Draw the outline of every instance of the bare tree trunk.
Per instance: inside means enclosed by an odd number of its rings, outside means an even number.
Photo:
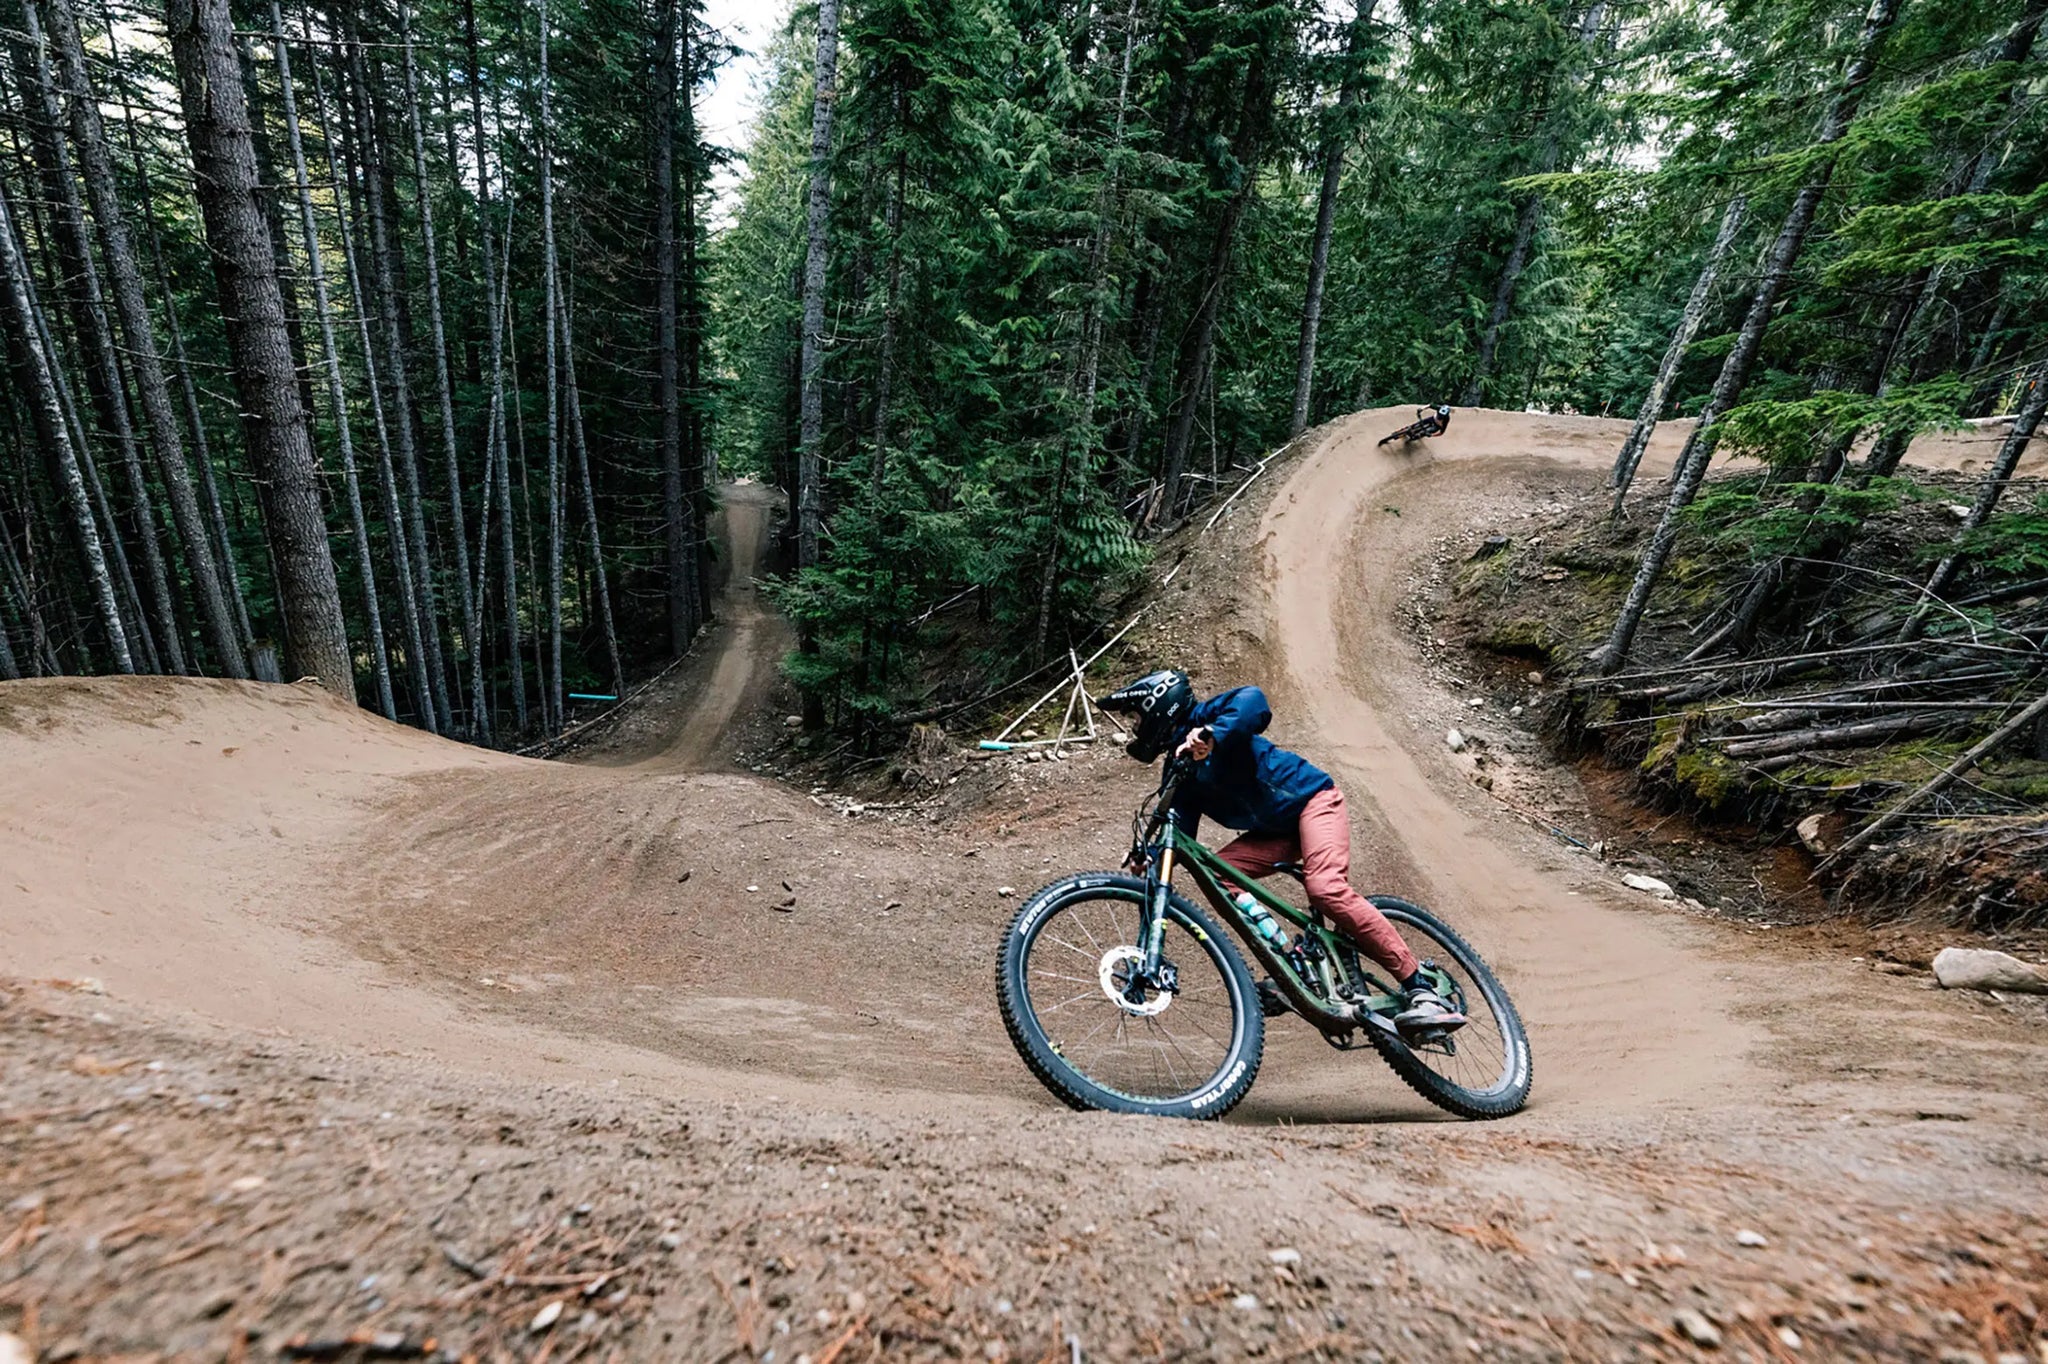
[[[659,0],[655,30],[653,175],[656,191],[655,261],[657,282],[655,339],[666,562],[666,598],[671,654],[680,658],[694,632],[695,549],[691,506],[686,498],[677,327],[677,259],[674,157],[676,70],[676,0]]]
[[[585,512],[591,568],[615,694],[624,697],[625,683],[605,564],[585,427],[580,404],[580,392],[575,371],[573,313],[566,294],[557,302],[562,334],[561,339],[566,412]]]
[[[8,639],[4,613],[0,613],[0,680],[12,681],[22,679],[22,674]],[[4,594],[0,594],[0,601],[4,601]]]
[[[1738,398],[1761,347],[1763,336],[1832,177],[1838,154],[1829,149],[1819,159],[1798,194],[1770,250],[1742,326],[1676,466],[1666,508],[1650,540],[1608,640],[1589,659],[1595,672],[1610,675],[1624,662],[1652,592],[1675,543],[1681,517],[1698,492],[1719,437],[1718,421]],[[1873,0],[1860,36],[1858,49],[1829,107],[1814,148],[1833,148],[1847,133],[1877,63],[1878,54],[1904,0]]]
[[[1932,303],[1941,294],[1949,268],[1945,261],[1920,272],[1912,301],[1896,342],[1882,361],[1876,396],[1885,397],[1896,379],[1909,377],[1910,364],[1926,347],[1925,337],[1920,324],[1930,315]],[[2015,78],[1985,112],[1985,121],[1995,126],[1999,116],[2015,109],[2026,99],[2029,75],[2024,65],[2048,16],[2048,0],[2033,0],[2003,43],[1994,61],[2016,67]],[[1895,429],[1880,436],[1865,459],[1863,478],[1891,477],[1909,448],[1913,432]],[[1982,195],[2000,162],[1995,144],[1987,144],[1973,157],[1959,193],[1964,196]],[[1896,374],[1892,370],[1903,361],[1904,372]]]
[[[1263,42],[1247,71],[1236,146],[1231,149],[1239,164],[1240,183],[1224,205],[1212,240],[1204,292],[1178,366],[1179,401],[1167,438],[1162,471],[1164,512],[1169,524],[1177,516],[1183,475],[1199,413],[1200,402],[1213,366],[1215,337],[1238,226],[1254,194],[1275,91],[1270,78],[1271,56]]]
[[[471,716],[468,732],[471,738],[490,743],[491,730],[476,598],[471,579],[464,499],[455,426],[441,290],[441,281],[415,58],[407,3],[399,0],[396,7],[402,48],[406,113],[410,127],[422,240],[426,264],[430,323],[450,506],[451,542],[454,553],[459,606],[462,613],[463,644],[470,661]]]
[[[128,342],[128,360],[175,525],[186,550],[187,565],[208,643],[228,677],[246,677],[246,661],[211,554],[205,523],[186,466],[183,445],[132,245],[117,195],[112,157],[87,67],[77,20],[68,0],[50,0],[51,33],[63,67],[70,96],[70,125],[80,151],[88,196],[101,234],[113,286],[114,299]]]
[[[122,106],[125,139],[137,179],[139,197],[150,244],[152,271],[164,302],[165,322],[171,345],[171,361],[177,373],[184,414],[191,438],[194,461],[198,469],[207,525],[211,533],[217,579],[233,612],[239,654],[247,666],[255,638],[227,518],[223,511],[198,394],[184,346],[182,329],[153,209],[153,190],[135,131],[136,116],[113,21],[102,6],[102,24]]]
[[[537,565],[537,552],[533,521],[533,498],[530,485],[530,468],[525,441],[523,406],[515,402],[511,414],[519,475],[521,524],[526,546],[526,580],[534,585],[535,602],[530,613],[533,665],[540,703],[542,730],[551,733],[556,722],[543,633],[543,613],[537,600],[542,577]],[[516,396],[521,390],[518,364],[517,329],[513,325],[508,271],[507,298],[506,361],[511,390]]]
[[[1921,633],[1931,602],[1944,594],[1953,583],[1967,556],[1962,546],[1970,534],[1983,526],[1997,507],[2019,462],[2048,412],[2048,364],[2036,366],[2025,386],[2025,394],[2011,429],[1984,480],[1970,510],[1956,532],[1957,547],[1943,557],[1924,586],[1922,600],[1902,632],[1902,639],[1916,638]]]
[[[336,424],[339,453],[362,581],[379,708],[388,720],[398,719],[368,528],[359,484],[346,395],[335,335],[298,115],[287,41],[278,0],[271,0],[272,29],[288,142],[293,164],[304,247],[321,336],[329,398]]]
[[[389,545],[398,583],[401,626],[405,635],[408,670],[413,680],[414,700],[423,727],[436,735],[442,731],[433,691],[433,672],[424,637],[427,628],[423,623],[396,474],[365,290],[346,191],[353,184],[343,170],[347,158],[337,157],[331,139],[328,144],[329,177],[335,186],[336,213],[343,259],[364,367],[365,385],[377,439],[379,480]],[[333,135],[317,58],[311,62],[316,119]],[[354,126],[348,100],[343,98],[341,114],[344,132]]]
[[[1720,268],[1741,226],[1747,210],[1747,195],[1737,194],[1726,207],[1716,238],[1635,422],[1616,459],[1609,483],[1615,490],[1614,515],[1620,515],[1623,500],[1662,413],[1680,365],[1702,321]]]
[[[1463,406],[1477,406],[1485,400],[1487,386],[1493,375],[1499,340],[1527,266],[1544,203],[1541,191],[1530,192],[1519,214],[1510,252],[1500,275],[1486,325],[1483,329],[1473,375],[1461,399]],[[1562,152],[1557,112],[1554,108],[1545,114],[1542,151],[1538,164],[1539,173],[1547,174],[1554,170]],[[1590,49],[1598,38],[1605,0],[1594,0],[1580,16],[1578,37],[1581,47]],[[1558,86],[1554,71],[1549,84],[1554,96]]]
[[[548,586],[549,653],[550,667],[548,679],[555,732],[559,732],[566,704],[562,665],[562,620],[561,616],[563,515],[561,505],[560,416],[557,347],[560,324],[553,214],[551,91],[548,72],[549,40],[547,0],[539,0],[540,41],[539,60],[542,211],[543,234],[548,436],[547,473],[549,493]]]
[[[509,293],[510,251],[512,236],[511,201],[508,192],[505,237],[506,257],[501,269],[495,260],[492,235],[490,177],[478,55],[474,0],[464,0],[463,12],[468,85],[471,95],[471,116],[477,166],[480,252],[487,305],[490,310],[491,406],[489,455],[496,489],[500,571],[504,607],[507,654],[516,730],[523,735],[528,724],[524,660],[518,621],[519,606],[516,549],[510,485],[505,379],[505,335],[507,324],[504,296]],[[479,557],[488,557],[488,548],[480,541]]]
[[[104,290],[87,229],[76,178],[62,130],[65,120],[34,0],[24,0],[23,15],[34,56],[37,91],[48,128],[49,177],[54,194],[53,210],[75,272],[73,299],[79,320],[77,331],[86,351],[88,388],[119,453],[132,505],[132,523],[141,549],[154,619],[153,642],[167,671],[181,675],[188,672],[170,577],[156,526],[154,505],[129,413],[125,383],[106,307]]]
[[[63,669],[53,647],[38,599],[34,577],[23,565],[15,549],[12,534],[0,518],[0,557],[4,559],[9,580],[22,607],[29,632],[29,671],[35,675],[60,675]],[[30,495],[25,486],[22,512],[23,538],[30,549],[31,565],[33,561],[33,529],[35,509]],[[21,455],[24,469],[29,458],[24,448]],[[0,303],[0,317],[7,316],[7,307]],[[0,282],[0,296],[4,296],[5,286]]]
[[[452,733],[454,723],[443,653],[412,415],[413,400],[408,373],[404,330],[398,312],[398,289],[394,269],[384,168],[378,147],[369,73],[352,26],[349,59],[356,89],[358,124],[356,148],[362,160],[363,194],[369,220],[375,306],[383,322],[386,380],[391,390],[391,427],[396,437],[396,467],[403,494],[403,521],[393,522],[393,534],[403,533],[409,542],[407,556],[419,619],[434,733]]]
[[[823,422],[824,307],[829,248],[830,162],[833,117],[837,94],[838,33],[842,0],[819,0],[817,45],[814,68],[814,95],[806,217],[807,246],[802,278],[802,324],[799,372],[799,440],[796,461],[797,505],[797,567],[808,568],[818,564],[822,521],[821,454]],[[808,689],[801,698],[805,728],[820,729],[824,722],[823,699]],[[808,654],[817,651],[815,635],[807,628],[799,634],[799,649]]]
[[[503,341],[511,329],[509,290],[512,202],[508,196],[504,261],[498,274],[500,302],[494,323],[493,348],[493,401],[496,412],[494,455],[497,465],[500,567],[506,618],[507,658],[514,701],[515,722],[522,735],[527,730],[528,720],[526,677],[519,627],[519,597],[508,427],[520,420],[517,409],[508,412],[505,382],[507,348]],[[512,401],[516,406],[518,392],[516,378],[512,388]]]
[[[824,305],[829,246],[830,160],[832,125],[836,94],[840,0],[820,0],[814,78],[814,95],[807,208],[807,247],[803,278],[800,420],[801,424],[798,467],[798,567],[812,567],[818,562],[821,512],[820,451],[823,435]]]
[[[5,183],[0,180],[0,284],[24,360],[31,389],[32,415],[41,440],[54,454],[61,483],[116,670],[132,674],[135,669],[115,592],[69,431],[62,412],[55,381],[54,356],[48,352],[34,320],[34,284],[25,259]]]
[[[209,249],[219,289],[252,460],[270,490],[270,529],[279,569],[278,587],[287,631],[286,668],[295,676],[312,675],[337,696],[355,701],[354,671],[320,497],[319,472],[299,394],[269,230],[258,202],[260,189],[226,0],[166,0],[166,14]]]
[[[702,305],[697,214],[701,152],[694,109],[696,67],[692,52],[691,15],[685,10],[678,31],[682,85],[681,117],[683,130],[682,273],[685,495],[692,509],[693,586],[696,618],[700,627],[712,617],[710,539],[707,530],[712,504],[708,491],[717,485],[717,457],[706,441],[703,406],[702,365],[706,328]]]
[[[1543,206],[1543,196],[1538,192],[1531,192],[1519,212],[1509,255],[1504,263],[1477,352],[1474,373],[1460,399],[1461,405],[1471,407],[1480,405],[1485,399],[1487,386],[1492,376],[1499,340],[1529,258],[1535,232]],[[1559,151],[1558,137],[1551,133],[1539,165],[1539,174],[1554,170]]]
[[[879,505],[885,487],[891,395],[897,333],[901,267],[901,238],[908,156],[900,144],[894,160],[885,215],[888,251],[885,275],[883,320],[878,349],[874,422],[874,448],[870,472],[870,492]],[[902,136],[901,117],[903,94],[899,86],[894,95],[898,137]]]
[[[302,411],[310,414],[315,408],[312,364],[299,309],[298,282],[287,248],[288,237],[278,194],[270,191],[283,183],[271,146],[260,69],[246,33],[238,31],[234,39],[249,117],[249,131],[261,192],[259,204],[276,250],[276,273],[280,283],[290,352],[297,367]]]
[[[149,630],[147,612],[122,541],[120,524],[95,462],[88,433],[63,366],[62,351],[40,302],[25,253],[22,266],[30,316],[24,321],[25,334],[34,336],[48,362],[60,425],[68,441],[88,497],[88,509],[96,513],[103,531],[102,548],[113,571],[117,610],[121,612],[134,669],[151,674],[162,672]],[[25,251],[25,238],[17,236],[17,246]]]
[[[1113,214],[1118,198],[1131,71],[1137,30],[1137,0],[1131,0],[1126,14],[1116,116],[1108,157],[1108,170],[1097,197],[1095,228],[1090,247],[1090,290],[1083,317],[1080,362],[1077,369],[1075,420],[1063,438],[1050,507],[1050,535],[1046,563],[1040,582],[1032,655],[1035,660],[1045,657],[1062,558],[1064,509],[1071,464],[1087,459],[1096,447],[1096,410],[1104,320],[1109,292],[1107,264]]]
[[[1308,423],[1313,388],[1315,355],[1335,216],[1346,147],[1352,132],[1353,112],[1359,104],[1363,82],[1355,67],[1370,27],[1376,0],[1360,0],[1348,33],[1345,52],[1346,62],[1336,106],[1329,116],[1320,151],[1322,175],[1297,354],[1297,374],[1288,439],[1299,436]]]

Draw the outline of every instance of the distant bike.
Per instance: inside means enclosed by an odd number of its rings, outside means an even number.
[[[1376,444],[1380,447],[1397,440],[1406,443],[1441,435],[1447,429],[1451,413],[1449,404],[1440,404],[1434,407],[1417,409],[1418,420],[1384,437]]]
[[[1361,1033],[1400,1077],[1430,1102],[1462,1118],[1502,1118],[1523,1108],[1532,1083],[1529,1039],[1511,1000],[1478,953],[1445,923],[1419,906],[1388,896],[1369,897],[1411,945],[1438,994],[1470,1021],[1456,1030],[1403,1036],[1392,1020],[1403,1006],[1401,989],[1365,965],[1351,942],[1316,914],[1279,899],[1186,834],[1172,809],[1174,793],[1194,769],[1183,758],[1169,765],[1158,791],[1142,803],[1133,822],[1134,863],[1143,858],[1144,876],[1099,871],[1073,875],[1041,888],[1021,907],[1005,934],[996,971],[999,1005],[1012,1040],[1027,1066],[1054,1095],[1076,1109],[1207,1119],[1222,1118],[1249,1092],[1262,1058],[1265,1011],[1297,1013],[1338,1050],[1357,1049]],[[1294,932],[1270,943],[1253,928],[1232,896],[1246,892]],[[1216,918],[1172,890],[1173,874],[1187,869]],[[1234,931],[1273,982],[1261,988],[1216,919]]]

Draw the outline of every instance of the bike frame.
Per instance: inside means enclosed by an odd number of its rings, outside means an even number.
[[[1184,867],[1216,913],[1233,928],[1298,1013],[1329,1033],[1349,1033],[1365,1020],[1342,1001],[1338,991],[1339,976],[1338,949],[1356,949],[1321,920],[1320,916],[1284,901],[1199,843],[1181,828],[1177,814],[1169,809],[1163,816],[1163,835],[1150,845],[1145,912],[1139,929],[1146,973],[1157,976],[1165,924],[1165,912],[1174,873]],[[1318,942],[1322,950],[1306,974],[1252,928],[1232,898],[1232,887],[1250,894],[1265,908]],[[1402,995],[1361,962],[1359,969],[1369,993],[1360,1003],[1363,1015],[1385,1017],[1401,1008]]]

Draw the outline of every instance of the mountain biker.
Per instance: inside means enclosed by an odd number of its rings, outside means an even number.
[[[1222,861],[1255,878],[1263,878],[1286,861],[1301,865],[1310,905],[1343,931],[1364,954],[1395,975],[1404,992],[1403,1007],[1393,1021],[1405,1032],[1452,1029],[1468,1021],[1428,984],[1418,960],[1388,920],[1348,880],[1350,830],[1343,796],[1331,777],[1302,758],[1262,737],[1273,716],[1261,689],[1244,685],[1198,701],[1186,672],[1159,669],[1127,685],[1100,702],[1103,709],[1135,716],[1134,735],[1125,751],[1146,764],[1167,754],[1193,759],[1193,774],[1181,784],[1173,805],[1183,831],[1193,838],[1202,816],[1243,833],[1217,852]],[[1259,994],[1270,1013],[1279,995],[1264,981]]]
[[[1441,402],[1432,407],[1418,410],[1418,415],[1427,426],[1423,433],[1424,438],[1441,435],[1447,430],[1451,415],[1452,409],[1450,404]]]

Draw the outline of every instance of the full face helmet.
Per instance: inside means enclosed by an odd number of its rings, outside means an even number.
[[[1133,681],[1100,701],[1102,709],[1133,717],[1133,737],[1125,750],[1133,759],[1148,763],[1160,757],[1188,722],[1197,701],[1187,673],[1177,670],[1158,670]]]

